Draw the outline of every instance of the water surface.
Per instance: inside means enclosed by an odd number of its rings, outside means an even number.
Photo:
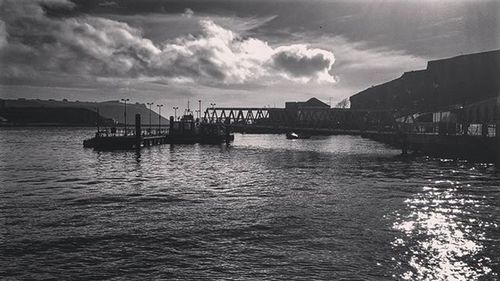
[[[82,140],[92,135],[93,129],[57,128],[12,128],[0,130],[0,274],[6,280],[31,279],[83,280],[96,279],[125,280],[135,279],[280,280],[466,280],[497,280],[500,269],[500,170],[492,164],[429,158],[404,159],[397,156],[400,152],[379,143],[353,136],[335,136],[304,140],[286,140],[284,135],[237,135],[232,146],[194,145],[163,145],[136,151],[99,152],[82,148]]]

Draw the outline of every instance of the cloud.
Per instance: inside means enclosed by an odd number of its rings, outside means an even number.
[[[5,0],[0,3],[0,14],[5,22],[0,25],[0,46],[4,45],[0,52],[0,58],[6,70],[0,77],[3,82],[13,77],[22,81],[23,76],[27,80],[52,73],[56,75],[60,73],[94,77],[132,77],[144,80],[162,80],[178,83],[194,82],[209,85],[223,85],[266,82],[280,80],[290,80],[298,83],[333,82],[332,69],[335,59],[333,53],[322,49],[312,48],[304,44],[287,45],[274,47],[257,38],[244,37],[207,19],[199,20],[200,33],[196,35],[183,35],[160,44],[154,42],[144,36],[142,31],[123,22],[100,17],[86,16],[59,18],[48,17],[45,13],[43,7],[53,7],[72,8],[74,4],[64,0],[55,0],[19,1]],[[192,16],[192,10],[188,9],[184,14]],[[6,40],[8,31],[10,41]]]
[[[74,8],[75,6],[76,5],[72,2],[68,0],[35,0],[35,2],[38,2],[42,4],[50,7],[61,8]],[[24,0],[20,0],[22,1]]]
[[[116,2],[112,1],[102,1],[104,2],[100,2],[99,1],[98,6],[103,7],[116,7],[119,5]]]
[[[303,41],[309,42],[314,47],[320,49],[327,47],[335,50],[335,77],[337,81],[336,88],[349,81],[354,81],[358,88],[353,91],[358,91],[375,84],[387,81],[400,76],[403,72],[421,69],[425,68],[428,60],[433,59],[432,57],[425,57],[409,53],[403,50],[372,46],[371,42],[365,41],[352,41],[340,35],[331,36],[318,34],[304,33],[295,33],[295,37],[292,41],[288,41],[288,44],[296,44]]]
[[[0,49],[7,45],[7,37],[8,35],[5,27],[5,23],[1,20],[0,21]]]
[[[189,18],[192,17],[194,15],[194,11],[192,9],[188,8],[187,8],[183,11],[185,12],[181,15]]]
[[[217,83],[221,82],[224,84],[241,83],[259,78],[267,74],[266,64],[272,54],[272,48],[264,42],[252,38],[243,40],[231,31],[223,28],[208,20],[204,20],[200,22],[202,29],[202,33],[199,37],[190,36],[178,38],[164,45],[161,52],[158,57],[158,60],[153,61],[152,67],[155,74],[160,74],[164,76],[179,77],[189,78],[198,81],[209,83]]]
[[[334,53],[320,49],[309,49],[306,45],[299,44],[295,45],[278,47],[272,57],[274,66],[277,70],[283,70],[294,77],[299,78],[312,79],[318,81],[331,82],[335,82],[334,77],[329,73],[330,72],[335,61]]]

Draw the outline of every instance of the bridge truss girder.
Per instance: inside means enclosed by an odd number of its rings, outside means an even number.
[[[397,128],[393,112],[380,110],[376,111],[358,110],[329,108],[323,109],[314,108],[308,109],[291,110],[276,108],[218,108],[207,108],[204,115],[205,122],[221,122],[241,126],[258,126],[256,125],[295,127],[312,128],[346,129],[353,130],[378,130],[392,128]]]
[[[204,114],[204,119],[208,122],[212,123],[217,122],[221,122],[231,124],[252,125],[269,118],[269,112],[270,108],[207,108]]]

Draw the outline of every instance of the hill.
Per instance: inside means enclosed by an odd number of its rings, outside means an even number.
[[[0,120],[3,123],[33,125],[67,125],[90,126],[95,126],[98,117],[100,124],[124,124],[124,103],[117,101],[95,102],[70,101],[64,100],[60,101],[52,100],[22,99],[0,100]],[[151,125],[158,125],[158,114],[148,109],[145,104],[135,103],[127,104],[127,124],[133,124],[135,121],[135,114],[141,114],[143,124],[149,124],[149,115],[151,112]],[[168,120],[162,117],[161,124],[167,124]]]

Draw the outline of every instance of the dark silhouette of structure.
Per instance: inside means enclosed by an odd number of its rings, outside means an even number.
[[[269,133],[285,133],[289,131],[300,132],[306,132],[316,134],[330,134],[345,133],[358,134],[362,131],[367,130],[379,130],[390,127],[394,124],[395,118],[391,112],[386,110],[354,110],[348,109],[332,108],[327,104],[322,102],[316,98],[312,98],[304,102],[285,102],[285,108],[268,108],[270,107],[257,108],[251,107],[247,108],[241,107],[211,107],[206,109],[204,116],[205,121],[211,123],[221,122],[226,124],[230,124],[234,131],[240,132]]]
[[[83,146],[87,148],[93,148],[97,150],[117,150],[138,149],[155,145],[168,144],[192,144],[196,143],[211,144],[219,144],[224,143],[228,144],[235,138],[230,132],[229,127],[221,123],[212,123],[202,122],[198,119],[194,119],[192,114],[185,115],[179,121],[175,121],[173,116],[170,117],[169,124],[163,128],[158,128],[154,130],[146,129],[142,129],[141,114],[135,114],[135,124],[134,129],[129,130],[126,128],[118,130],[116,127],[99,129],[92,138],[83,140]]]
[[[406,72],[399,78],[367,89],[350,97],[351,109],[371,110],[376,109],[395,110],[409,112],[429,112],[456,105],[464,107],[477,102],[500,96],[500,50],[458,56],[452,58],[429,61],[426,70]]]

